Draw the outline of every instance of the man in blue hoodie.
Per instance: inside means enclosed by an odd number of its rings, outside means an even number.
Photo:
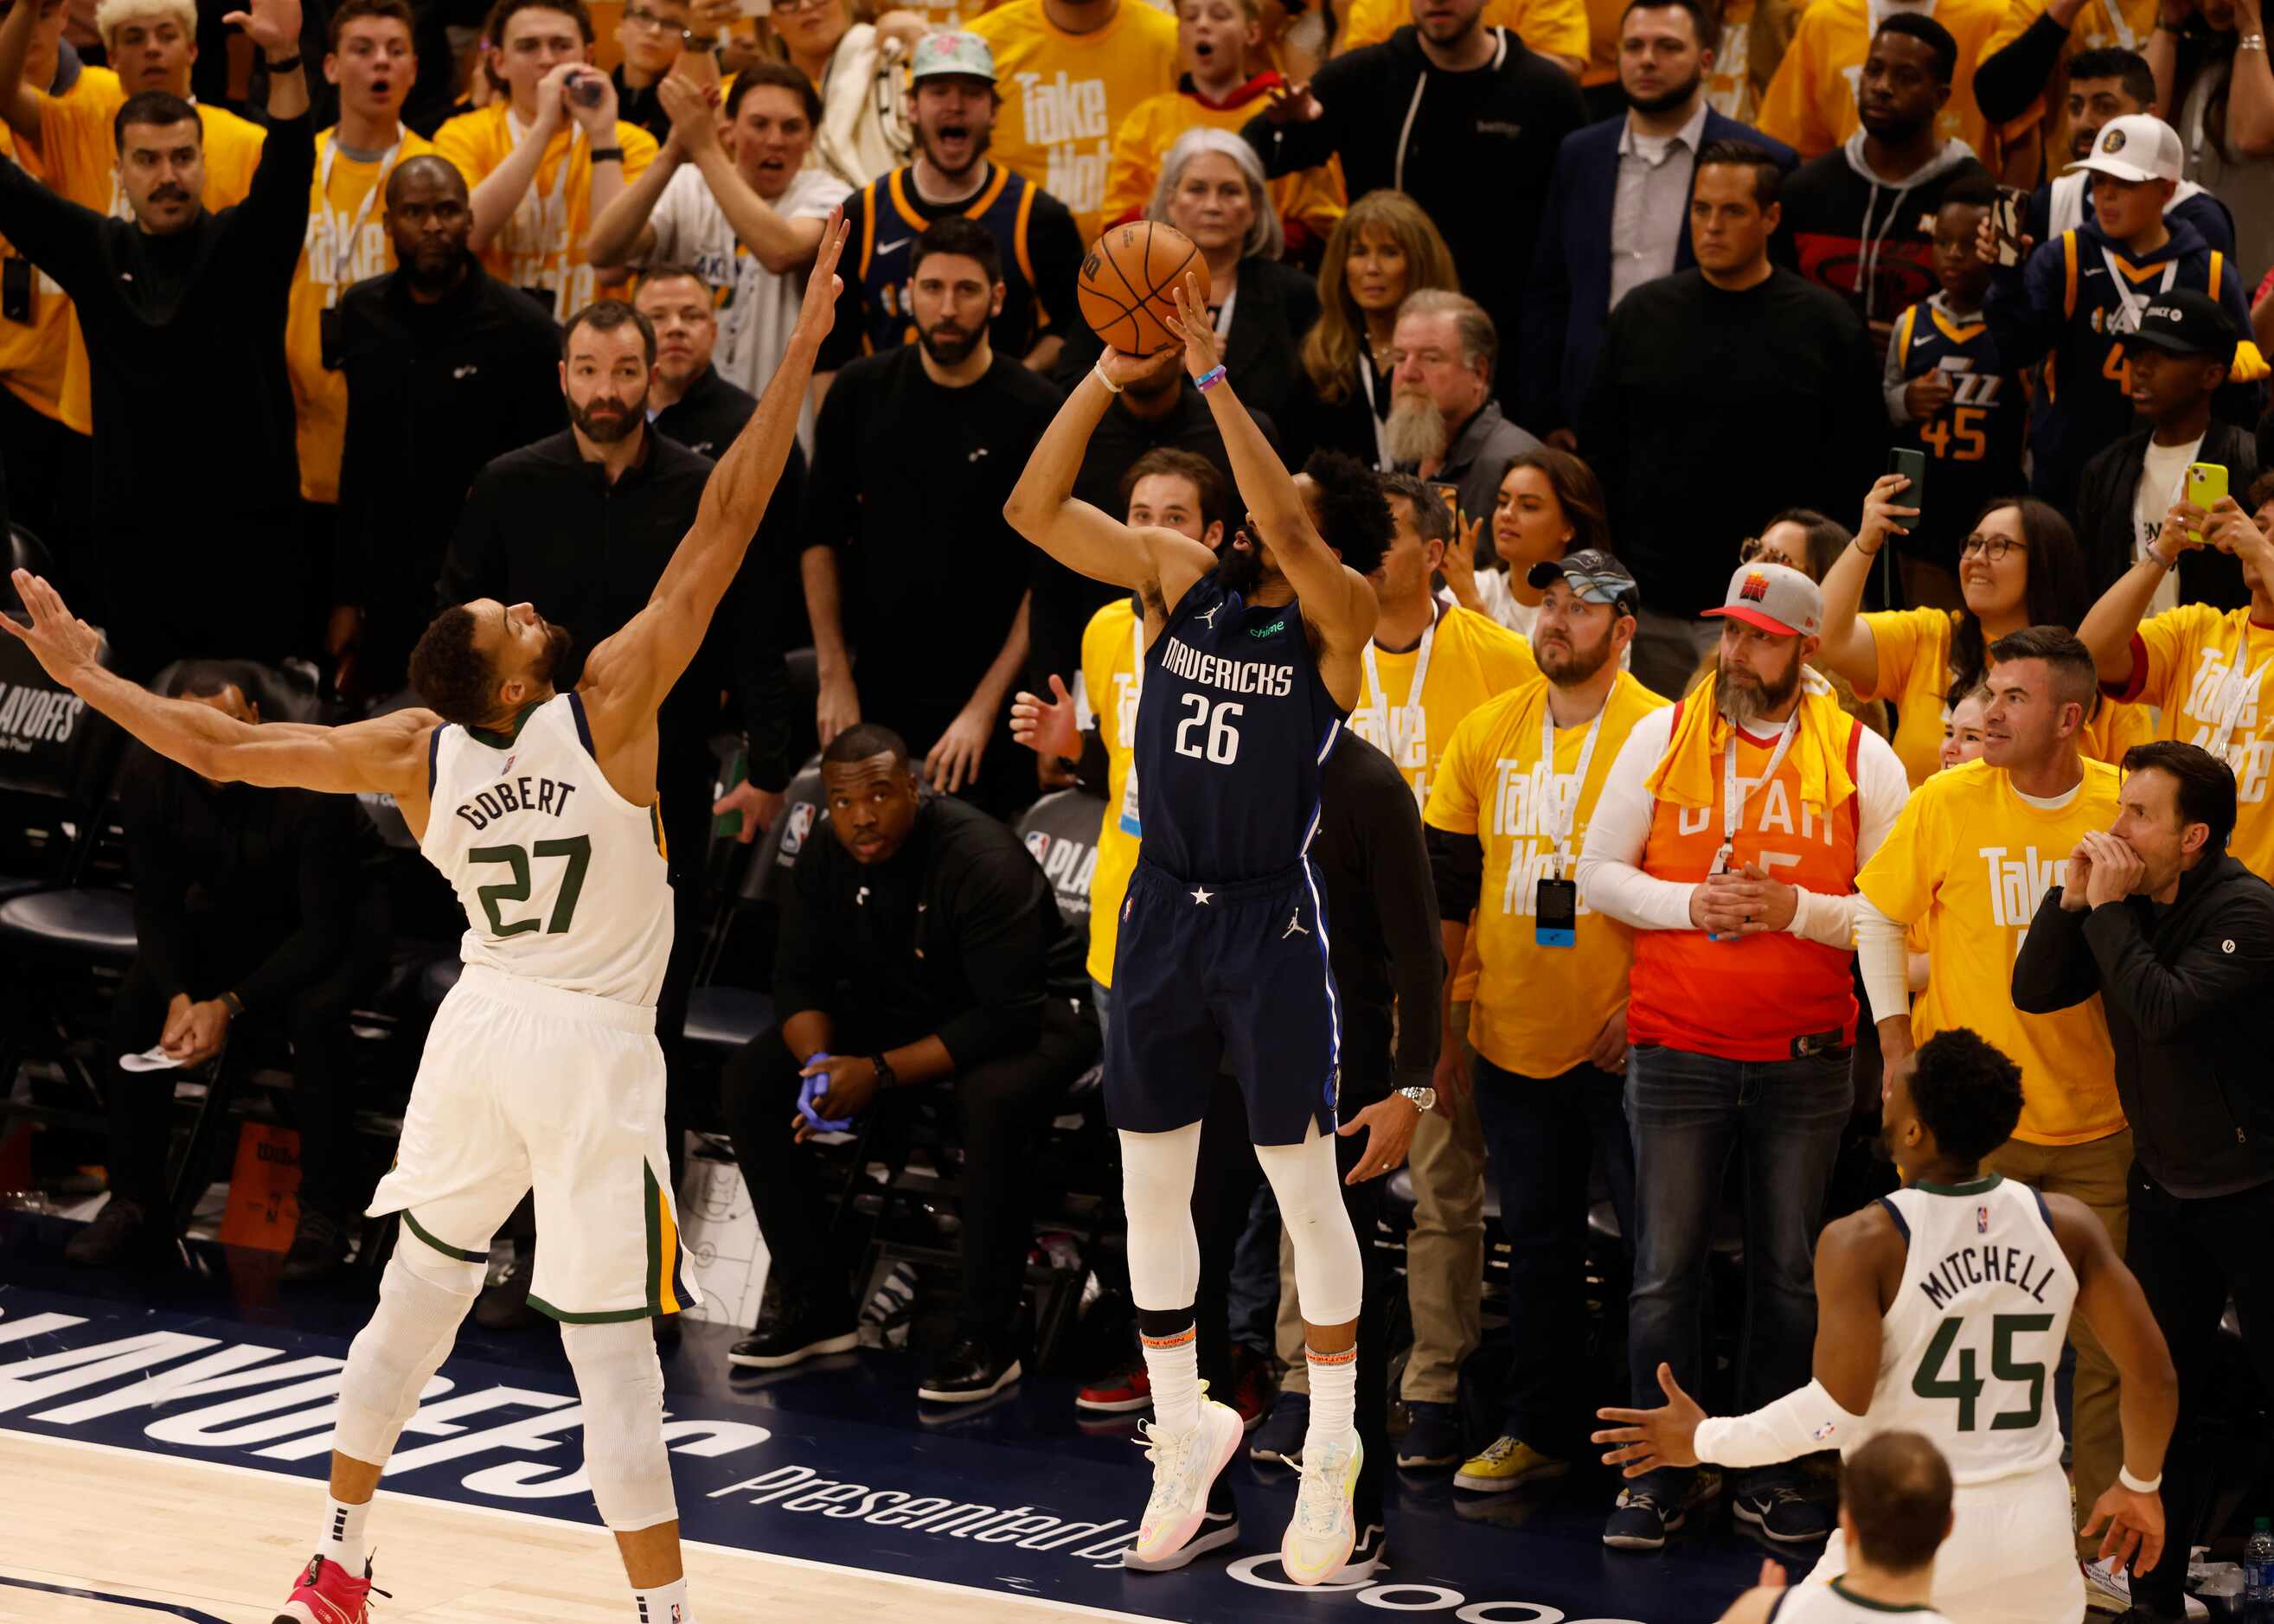
[[[2082,469],[2095,454],[2132,430],[2134,412],[2124,341],[2157,296],[2182,289],[2205,293],[2226,309],[2239,334],[2250,332],[2248,292],[2239,272],[2185,220],[2165,213],[2180,184],[2183,156],[2178,132],[2151,115],[2112,118],[2102,130],[2090,155],[2069,167],[2090,173],[2095,217],[2029,252],[2022,265],[1997,270],[1984,308],[1999,354],[2011,367],[2045,362],[2047,409],[2033,443],[2032,490],[2066,511],[2072,510]],[[2261,393],[2254,380],[2229,385],[2213,410],[2245,425],[2255,422]],[[1980,250],[1994,264],[1995,245],[1986,227]]]
[[[1983,169],[1964,141],[1936,137],[1937,117],[1951,96],[1960,51],[1949,30],[1924,13],[1897,13],[1883,24],[1872,40],[1856,94],[1861,128],[1842,147],[1803,164],[1783,188],[1783,252],[1803,276],[1844,297],[1870,327],[1876,352],[1884,358],[1897,319],[1938,288],[1933,255],[1935,221],[1949,185]]]

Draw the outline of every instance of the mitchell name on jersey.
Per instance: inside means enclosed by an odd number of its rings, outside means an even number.
[[[2016,1247],[1984,1244],[1963,1246],[1945,1255],[1938,1263],[1922,1266],[1925,1271],[1916,1284],[1937,1311],[1943,1311],[1969,1287],[1999,1282],[2015,1288],[2040,1303],[2045,1302],[2044,1291],[2047,1284],[2057,1277],[2056,1271],[2035,1253]],[[1986,1231],[1989,1222],[1988,1207],[1980,1208],[1977,1220]]]

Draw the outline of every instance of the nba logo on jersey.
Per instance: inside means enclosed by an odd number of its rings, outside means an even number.
[[[781,850],[784,859],[793,857],[801,850],[805,838],[810,833],[816,810],[811,803],[801,802],[789,808],[789,823],[783,839]]]
[[[1987,1206],[1977,1206],[1977,1232],[1986,1234],[1990,1227],[1990,1213]]]
[[[1045,860],[1051,838],[1048,833],[1039,831],[1028,832],[1025,843],[1030,853],[1040,863]]]
[[[1837,1430],[1837,1423],[1827,1421],[1816,1429],[1812,1435],[1814,1441],[1823,1443],[1828,1440]]]

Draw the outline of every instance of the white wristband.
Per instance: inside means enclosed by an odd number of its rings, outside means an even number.
[[[2135,1493],[2150,1494],[2157,1492],[2164,1479],[2161,1472],[2152,1480],[2142,1480],[2135,1477],[2127,1467],[2120,1467],[2119,1480],[2127,1489]]]
[[[2156,541],[2151,541],[2143,548],[2143,556],[2153,562],[2166,574],[2178,568],[2178,560],[2166,556]]]
[[[1093,372],[1099,381],[1115,396],[1123,393],[1123,387],[1108,378],[1102,369],[1102,355],[1097,364],[1094,365]]]

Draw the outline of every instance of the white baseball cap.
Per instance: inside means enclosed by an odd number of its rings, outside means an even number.
[[[2118,117],[2104,126],[2095,140],[2090,155],[2067,165],[2067,170],[2093,170],[2130,182],[2157,180],[2178,182],[2182,176],[2183,154],[2179,135],[2170,125],[2150,114]]]
[[[1732,576],[1723,606],[1704,611],[1705,616],[1734,618],[1776,635],[1817,635],[1821,630],[1821,595],[1818,585],[1802,572],[1773,562],[1742,564]]]

